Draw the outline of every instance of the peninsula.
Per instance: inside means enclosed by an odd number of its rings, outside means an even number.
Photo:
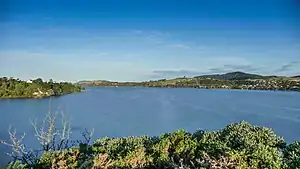
[[[53,80],[50,80],[46,82],[39,78],[34,80],[23,81],[18,79],[3,77],[1,78],[0,79],[0,98],[41,98],[55,96],[59,96],[67,94],[76,92],[80,92],[83,88],[77,85],[71,84],[73,83],[63,82],[53,82]]]
[[[114,87],[123,86],[151,87],[180,88],[195,88],[218,89],[233,89],[256,90],[271,90],[294,91],[300,91],[300,80],[299,76],[290,77],[278,76],[265,76],[240,72],[233,72],[229,73],[223,74],[205,75],[188,78],[189,77],[183,77],[172,79],[166,79],[154,80],[139,82],[115,82],[103,80],[89,81],[81,81],[76,84],[84,86],[110,86]]]

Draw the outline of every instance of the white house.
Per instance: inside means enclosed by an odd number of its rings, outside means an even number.
[[[32,83],[32,80],[28,80],[25,82],[29,83]]]

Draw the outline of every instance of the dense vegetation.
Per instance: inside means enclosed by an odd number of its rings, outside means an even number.
[[[190,133],[183,130],[180,130],[170,133],[163,134],[158,137],[149,137],[145,136],[139,137],[115,138],[104,138],[97,140],[91,145],[81,143],[78,147],[73,147],[59,151],[50,151],[46,152],[31,165],[23,164],[19,162],[11,164],[11,168],[31,168],[44,169],[55,168],[59,169],[86,168],[102,169],[117,168],[179,168],[220,169],[300,169],[300,142],[295,142],[287,146],[283,138],[276,136],[271,129],[263,127],[255,126],[243,121],[243,122],[228,125],[223,129],[213,132],[200,130],[194,133]]]
[[[239,80],[256,79],[264,79],[272,77],[277,77],[275,76],[265,76],[253,74],[250,74],[242,72],[232,72],[230,73],[222,74],[208,75],[196,76],[199,78],[209,78],[221,80]]]
[[[77,83],[84,86],[130,86],[153,87],[164,87],[177,88],[181,87],[196,88],[203,88],[212,89],[216,88],[235,89],[258,90],[282,90],[286,91],[287,90],[300,91],[300,79],[296,77],[291,78],[287,77],[265,76],[244,73],[242,72],[234,72],[220,75],[209,75],[199,76],[192,78],[185,78],[187,77],[172,79],[162,79],[153,81],[139,82],[123,82],[97,81],[82,81]]]
[[[0,78],[0,98],[26,98],[41,97],[58,96],[75,92],[77,92],[81,91],[81,87],[74,85],[70,83],[64,82],[57,83],[50,80],[48,82],[44,82],[43,80],[39,78],[34,80],[28,81],[22,81],[18,79],[3,77],[4,78]]]

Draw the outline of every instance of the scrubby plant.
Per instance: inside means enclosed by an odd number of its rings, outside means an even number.
[[[284,155],[284,160],[285,164],[288,169],[300,169],[300,142],[298,141],[295,142],[287,146],[283,153]]]
[[[300,169],[300,142],[296,142],[287,146],[283,138],[277,136],[271,129],[252,125],[243,121],[239,123],[230,124],[224,128],[217,131],[198,131],[191,133],[181,130],[170,133],[163,134],[158,137],[150,137],[144,136],[138,137],[116,138],[104,138],[96,140],[93,144],[88,144],[90,139],[90,134],[86,133],[84,136],[88,141],[84,143],[80,142],[75,146],[60,150],[51,148],[43,154],[32,163],[24,165],[18,164],[24,168],[49,169],[64,169],[66,168],[71,169],[75,168],[84,169],[88,168],[97,169],[113,169],[118,168],[122,169],[133,168],[161,168],[190,169],[264,169]]]
[[[209,154],[204,154],[203,159],[204,160],[198,160],[197,162],[200,164],[201,168],[218,169],[234,169],[238,168],[239,164],[236,160],[229,157],[222,157],[218,159],[215,159],[215,158],[208,155]]]
[[[284,148],[286,143],[284,142],[283,138],[279,137],[269,128],[263,127],[254,126],[244,121],[240,122],[242,123],[231,124],[226,127],[218,132],[219,134],[219,139],[230,149],[226,151],[229,152],[234,156],[238,151],[238,153],[243,152],[242,156],[237,156],[242,163],[247,163],[248,167],[259,168],[282,168],[283,164],[281,160],[282,156],[281,149]]]
[[[8,166],[12,166],[16,162],[20,162],[28,167],[39,168],[51,168],[53,161],[56,164],[60,163],[62,167],[64,162],[68,163],[69,165],[70,161],[68,158],[74,158],[77,148],[72,148],[75,146],[86,145],[90,142],[93,132],[88,132],[86,129],[82,134],[84,139],[76,141],[70,139],[71,131],[71,127],[69,122],[62,112],[60,118],[58,113],[52,113],[49,111],[44,119],[41,124],[37,124],[37,120],[31,123],[34,129],[34,134],[40,145],[40,149],[36,150],[29,149],[23,142],[24,136],[25,138],[25,133],[20,137],[17,136],[16,130],[11,131],[11,126],[8,132],[11,140],[6,141],[1,139],[1,143],[10,147],[12,151],[7,154],[13,158],[12,163]],[[61,119],[61,125],[57,124],[57,118]],[[74,165],[78,163],[78,159],[73,159]],[[62,129],[57,129],[60,125]]]
[[[112,168],[112,167],[114,164],[112,160],[110,158],[109,160],[109,155],[105,153],[104,154],[100,153],[102,154],[99,154],[94,157],[93,164],[93,169],[107,169]]]
[[[17,160],[18,161],[14,161],[10,163],[9,164],[6,168],[9,169],[27,169],[28,167],[28,165],[22,163],[21,161]]]
[[[119,159],[120,167],[133,168],[142,168],[148,166],[152,163],[152,160],[150,156],[147,156],[145,148],[142,147],[130,152],[125,158],[121,159]]]

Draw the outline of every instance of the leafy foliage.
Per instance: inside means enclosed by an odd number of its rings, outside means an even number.
[[[24,164],[21,163],[21,161],[14,161],[16,162],[11,162],[7,167],[7,169],[24,169],[28,168],[28,166]]]
[[[0,98],[26,98],[41,97],[58,96],[75,92],[79,92],[81,91],[81,87],[73,85],[73,84],[65,82],[56,83],[51,80],[47,82],[43,82],[43,80],[39,78],[28,82],[17,79],[16,79],[4,77],[0,79]]]
[[[287,146],[283,138],[277,136],[271,129],[252,125],[246,122],[242,121],[243,122],[231,124],[220,130],[212,132],[202,130],[191,133],[181,130],[164,134],[158,137],[149,137],[145,136],[139,137],[115,138],[110,138],[106,137],[95,141],[92,145],[80,144],[79,146],[57,151],[50,151],[46,152],[37,160],[35,164],[27,167],[37,168],[41,169],[45,168],[91,168],[98,169],[121,168],[178,168],[227,169],[247,169],[251,168],[260,169],[270,168],[275,169],[279,169],[283,168],[290,169],[295,169],[300,168],[300,142],[296,142]]]
[[[300,142],[298,141],[297,141],[292,144],[288,145],[286,149],[284,151],[284,160],[288,169],[300,169]]]

